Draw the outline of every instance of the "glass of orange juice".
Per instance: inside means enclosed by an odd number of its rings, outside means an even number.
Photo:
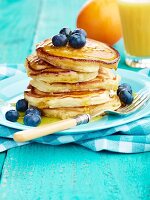
[[[126,56],[125,60],[127,65],[132,67],[145,68],[150,68],[150,0],[118,0],[118,2],[120,14],[122,26],[124,43]]]

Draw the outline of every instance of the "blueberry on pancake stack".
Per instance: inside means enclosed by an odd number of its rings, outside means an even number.
[[[72,32],[67,28],[63,28],[58,35],[55,35],[52,39],[48,39],[38,44],[36,48],[36,53],[28,57],[25,64],[28,76],[32,78],[28,87],[24,94],[30,106],[34,106],[41,110],[43,115],[50,117],[55,117],[63,119],[73,117],[79,114],[87,113],[91,113],[96,109],[102,110],[109,109],[115,110],[120,107],[121,103],[116,93],[120,79],[120,77],[112,72],[112,69],[117,69],[119,59],[119,55],[117,51],[103,43],[86,38],[86,32],[82,29],[77,29]]]

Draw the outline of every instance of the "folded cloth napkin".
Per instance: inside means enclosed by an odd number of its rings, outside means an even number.
[[[25,69],[23,65],[21,64],[13,64],[9,65],[5,64],[0,64],[0,80],[2,80],[18,74],[18,75],[22,73],[22,71],[25,72]]]
[[[75,143],[81,145],[94,151],[108,150],[109,151],[124,153],[136,153],[150,151],[150,115],[143,118],[133,122],[128,123],[128,124],[115,127],[103,130],[90,133],[85,133],[61,135],[56,134],[43,137],[30,142],[21,143],[17,143],[12,139],[13,135],[17,130],[0,125],[0,153],[8,149],[19,146],[24,145],[35,142],[50,145],[59,145],[69,143]],[[0,68],[3,69],[1,74],[1,69],[0,74],[1,79],[4,79],[14,75],[17,73],[20,73],[21,65],[1,65]],[[150,72],[146,70],[147,75]],[[16,70],[15,67],[13,67],[16,66]]]

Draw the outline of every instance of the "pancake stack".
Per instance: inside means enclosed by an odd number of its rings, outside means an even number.
[[[86,40],[86,45],[80,49],[74,49],[68,45],[64,47],[55,47],[52,43],[52,39],[47,39],[37,45],[35,54],[28,57],[25,64],[28,76],[31,78],[28,88],[25,92],[24,95],[30,106],[34,106],[41,110],[43,115],[50,117],[54,117],[64,119],[74,117],[80,114],[88,113],[90,114],[96,110],[101,110],[110,109],[115,110],[120,107],[121,103],[116,93],[120,79],[120,77],[112,72],[112,69],[117,69],[119,59],[119,55],[117,51],[103,43],[89,39]]]

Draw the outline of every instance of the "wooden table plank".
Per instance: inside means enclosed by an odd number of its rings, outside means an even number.
[[[6,152],[2,152],[4,153],[0,153],[0,181],[1,179],[2,171],[5,159],[6,155]]]
[[[87,0],[73,0],[75,1],[67,0],[61,0],[63,1],[57,0],[43,0],[43,4],[40,15],[35,38],[33,48],[33,52],[35,48],[35,44],[39,43],[38,42],[50,37],[59,33],[60,29],[64,27],[68,27],[72,29],[74,29],[76,26],[76,18],[79,11],[81,7],[86,1]]]
[[[1,191],[0,193],[1,199],[7,200],[42,199],[46,200],[51,199],[53,200],[58,199],[63,199],[67,200],[74,199],[78,199],[82,200],[91,199],[97,200],[101,199],[105,200],[110,199],[114,200],[119,199],[127,200],[132,199],[148,200],[150,181],[150,165],[147,165],[150,160],[150,153],[136,154],[129,155],[103,152],[99,153],[96,153],[74,145],[66,145],[57,147],[37,144],[33,144],[22,147],[15,148],[9,151],[5,163],[1,185]]]
[[[24,0],[18,0],[10,1],[2,0],[4,1],[0,1],[0,53],[0,63],[24,63],[25,58],[29,53],[31,51],[31,47],[33,42],[38,19],[40,10],[42,5],[42,1],[40,0],[28,0],[22,1]]]
[[[9,1],[3,0],[4,1],[0,1],[0,63],[23,63],[25,58],[29,53],[31,51],[31,47],[32,45],[38,18],[41,5],[41,0],[37,0],[29,1],[31,0],[21,1],[17,0],[13,1]],[[0,175],[2,169],[5,158],[6,152],[2,153],[0,153]]]

